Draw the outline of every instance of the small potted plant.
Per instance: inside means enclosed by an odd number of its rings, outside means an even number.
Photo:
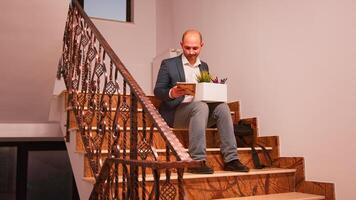
[[[225,78],[219,80],[216,76],[214,80],[208,71],[203,71],[197,77],[196,76],[198,84],[196,86],[196,94],[194,100],[195,101],[217,102],[227,102],[227,85],[225,84],[227,79]]]

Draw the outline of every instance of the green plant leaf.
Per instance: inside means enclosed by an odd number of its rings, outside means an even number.
[[[199,76],[198,74],[196,78],[198,82],[198,83],[205,82],[211,82],[212,79],[208,71],[201,71]]]

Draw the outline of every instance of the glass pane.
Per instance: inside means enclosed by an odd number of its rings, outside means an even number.
[[[54,200],[72,200],[72,193],[73,183],[71,167],[69,159],[66,151],[29,151],[28,154],[27,191],[27,200],[49,199]]]
[[[107,0],[103,1],[93,0],[85,0],[84,3],[84,9],[88,16],[106,19],[117,20],[122,21],[126,21],[126,0]]]
[[[0,199],[13,200],[17,199],[16,198],[16,180],[17,158],[17,147],[0,147]]]

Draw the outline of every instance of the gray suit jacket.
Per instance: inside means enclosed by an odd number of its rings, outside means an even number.
[[[173,99],[169,98],[169,90],[176,85],[177,82],[185,82],[185,75],[182,62],[182,55],[176,57],[163,60],[161,64],[156,83],[154,90],[154,93],[162,102],[160,106],[159,111],[162,116],[165,120],[169,126],[173,127],[174,117],[175,111],[177,107],[183,100],[184,96]],[[207,63],[201,61],[201,63],[199,66],[200,71],[209,71]]]

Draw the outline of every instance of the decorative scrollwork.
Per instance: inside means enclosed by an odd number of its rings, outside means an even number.
[[[93,120],[94,114],[93,112],[89,110],[90,111],[85,112],[85,114],[83,116],[84,123],[88,126],[90,126]]]
[[[89,40],[87,36],[86,35],[82,35],[81,38],[81,43],[82,47],[85,47],[89,44]]]
[[[99,78],[106,72],[106,68],[104,63],[100,63],[96,64],[94,71],[97,77]]]
[[[130,113],[129,114],[130,109],[129,105],[125,102],[123,102],[122,105],[121,104],[119,111],[120,109],[120,114],[122,118],[124,123],[128,121]]]
[[[105,133],[106,125],[104,124],[100,124],[99,128],[98,126],[97,129],[96,133],[91,139],[91,140],[93,144],[95,149],[100,149],[101,146],[103,142],[104,136],[105,138]]]
[[[84,107],[84,106],[86,102],[86,94],[82,93],[80,93],[76,94],[77,99],[76,97],[77,104],[76,102],[76,104],[80,107]],[[75,89],[74,87],[73,89]]]
[[[87,56],[90,62],[96,57],[97,53],[97,51],[95,47],[93,48],[94,47],[90,48],[89,49],[87,53]]]
[[[116,85],[113,81],[111,81],[107,83],[105,90],[106,94],[110,95],[108,96],[113,96],[117,90]]]
[[[82,33],[82,27],[81,29],[80,25],[76,25],[74,29],[75,29],[75,35],[78,36]]]
[[[149,155],[153,155],[153,152],[151,147],[146,141],[142,141],[138,146],[138,154],[142,160],[146,160]]]
[[[79,86],[79,80],[78,79],[74,79],[72,82],[72,87],[74,90],[78,90]]]
[[[175,189],[174,185],[167,181],[162,185],[162,186],[160,190],[161,191],[160,200],[174,200],[176,198],[177,192],[176,187]]]

